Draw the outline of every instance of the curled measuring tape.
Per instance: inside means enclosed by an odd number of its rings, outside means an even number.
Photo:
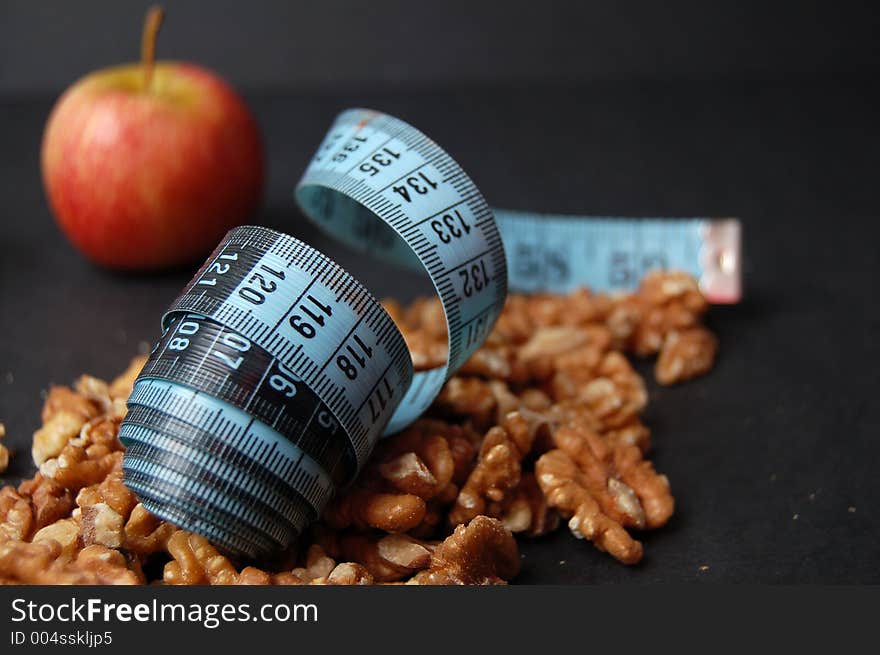
[[[383,432],[399,430],[424,412],[449,376],[480,346],[502,309],[507,290],[506,258],[492,212],[471,180],[439,146],[406,123],[374,112],[355,110],[340,115],[297,187],[297,199],[306,214],[342,240],[363,247],[381,246],[381,257],[426,270],[440,298],[447,320],[449,351],[446,367],[415,373],[404,339],[386,312],[361,284],[330,259],[297,239],[265,228],[248,226],[231,230],[169,309],[163,320],[163,334],[135,384],[120,435],[127,448],[123,469],[126,481],[151,512],[206,535],[230,551],[255,558],[286,547],[321,510],[336,489],[353,479]]]
[[[402,429],[425,411],[446,381],[483,342],[504,305],[509,277],[519,290],[562,290],[587,283],[604,290],[632,286],[646,267],[680,268],[698,276],[710,300],[733,301],[739,292],[739,224],[728,221],[588,221],[499,211],[497,220],[474,184],[449,155],[422,133],[393,117],[366,110],[347,110],[337,118],[297,186],[296,197],[306,215],[337,238],[383,259],[427,272],[442,303],[449,337],[448,361],[444,367],[415,373],[404,339],[386,312],[358,281],[320,252],[290,236],[266,228],[247,226],[230,231],[162,318],[163,332],[134,386],[119,437],[127,447],[123,465],[124,479],[150,511],[187,529],[202,533],[232,553],[256,558],[286,548],[320,512],[336,490],[353,480],[381,435]]]

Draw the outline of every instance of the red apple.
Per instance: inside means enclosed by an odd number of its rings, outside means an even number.
[[[46,193],[59,225],[76,247],[92,261],[111,268],[132,270],[157,269],[189,263],[206,254],[232,226],[244,223],[260,202],[264,177],[264,153],[257,124],[237,93],[217,75],[194,64],[152,61],[155,38],[162,15],[159,9],[149,12],[144,33],[143,62],[96,71],[75,83],[58,100],[47,123],[42,142],[42,171]]]

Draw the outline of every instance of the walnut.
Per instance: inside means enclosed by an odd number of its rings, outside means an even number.
[[[166,549],[168,540],[176,530],[173,525],[163,521],[149,512],[139,503],[130,511],[130,516],[123,529],[124,537],[123,545],[126,550],[139,555],[149,555]]]
[[[449,513],[449,520],[453,525],[467,522],[479,515],[487,512],[487,505],[494,504],[499,508],[506,495],[519,483],[521,471],[520,463],[523,456],[505,429],[500,426],[495,426],[489,430],[484,440],[476,465],[459,493],[454,506]]]
[[[328,584],[333,585],[372,584],[374,580],[367,568],[359,564],[350,562],[338,564],[318,546],[313,544],[307,551],[305,566],[295,568],[289,571],[273,574],[252,566],[245,567],[239,574],[230,560],[221,554],[205,539],[198,535],[179,530],[168,539],[168,552],[174,559],[165,566],[164,577],[165,584],[184,585],[202,584],[221,585],[279,585]]]
[[[46,539],[33,543],[14,541],[0,543],[0,578],[22,584],[82,584],[93,585],[116,584],[138,584],[142,581],[137,574],[127,568],[125,558],[117,551],[109,550],[99,546],[92,546],[81,551],[73,562],[60,558],[63,551],[62,545],[55,539]]]
[[[147,360],[147,355],[140,355],[133,358],[126,370],[111,382],[108,389],[111,399],[118,400],[126,400],[131,393],[135,380],[145,365]]]
[[[535,466],[536,478],[550,506],[554,507],[564,516],[570,519],[568,524],[571,531],[576,537],[589,539],[599,549],[607,552],[620,561],[626,564],[634,564],[640,561],[642,556],[642,548],[641,543],[633,539],[622,526],[603,513],[599,505],[589,491],[590,481],[567,454],[560,450],[552,450],[540,457]]]
[[[434,402],[435,406],[441,409],[444,413],[454,416],[468,416],[477,425],[483,427],[491,425],[494,417],[497,401],[489,383],[479,378],[466,378],[455,376],[449,379]]]
[[[643,318],[643,311],[640,303],[635,296],[627,296],[618,300],[604,321],[610,333],[615,349],[624,349],[632,342]]]
[[[33,516],[30,501],[11,486],[5,486],[0,491],[0,542],[8,540],[24,540],[28,538],[33,528]]]
[[[619,474],[614,465],[614,450],[597,434],[588,428],[567,424],[557,429],[553,435],[555,444],[576,463],[582,475],[579,479],[607,516],[621,525],[639,528],[645,527],[645,513],[635,492],[619,478]]]
[[[567,299],[563,296],[546,293],[539,293],[527,297],[526,310],[533,325],[539,328],[546,326],[553,326],[562,324],[566,311]]]
[[[420,330],[438,341],[445,341],[447,337],[447,327],[445,315],[439,298],[431,297],[429,298],[421,298],[414,300],[405,311],[405,325],[412,329]]]
[[[602,438],[587,426],[570,423],[556,430],[553,435],[555,444],[575,462],[583,474],[589,491],[602,508],[603,513],[622,525],[639,528],[656,528],[665,524],[673,514],[674,504],[666,477],[656,473],[651,462],[644,460],[640,447],[622,442],[614,443]]]
[[[38,467],[44,464],[48,460],[59,455],[70,440],[78,436],[85,421],[80,415],[65,410],[61,410],[51,415],[50,419],[38,430],[34,433],[33,438],[32,454],[34,462]]]
[[[222,585],[236,584],[239,574],[228,558],[222,555],[202,536],[179,529],[169,537],[167,544],[168,552],[173,559],[165,565],[163,577],[166,584],[179,585],[213,584]]]
[[[380,474],[396,488],[406,493],[411,493],[420,497],[428,495],[433,495],[432,490],[437,487],[437,480],[421,459],[413,451],[401,455],[392,460],[382,463],[379,467]]]
[[[290,572],[273,573],[270,577],[270,584],[281,586],[291,586],[309,584]]]
[[[438,494],[452,479],[455,469],[455,461],[444,433],[451,433],[445,425],[422,421],[415,424],[406,430],[385,441],[376,452],[374,459],[378,466],[379,474],[396,489],[402,492],[416,495],[426,500]]]
[[[526,309],[533,323],[538,326],[559,325],[581,325],[600,322],[606,316],[612,305],[610,298],[603,294],[593,294],[587,289],[582,288],[574,291],[568,295],[536,294],[526,297]]]
[[[580,288],[571,292],[565,299],[565,309],[560,317],[562,322],[566,324],[584,325],[601,323],[612,309],[614,300],[607,294],[596,294],[585,288]]]
[[[122,447],[117,438],[119,421],[116,417],[99,416],[82,426],[78,437],[69,440],[55,458],[45,460],[40,466],[40,472],[46,477],[55,481],[68,489],[75,490],[100,482],[112,471],[121,469],[122,460]]]
[[[41,417],[43,424],[50,422],[53,417],[61,412],[65,412],[79,417],[81,425],[98,415],[98,408],[89,399],[65,386],[51,386],[43,406]]]
[[[501,424],[510,412],[525,409],[536,411],[547,410],[551,405],[551,399],[539,389],[527,388],[514,392],[506,382],[499,380],[485,380],[478,378],[464,378],[456,376],[450,379],[441,391],[433,406],[443,413],[457,417],[467,417],[471,425],[484,431],[495,425]]]
[[[585,405],[601,423],[605,429],[613,429],[632,422],[647,403],[647,393],[642,379],[623,355],[615,351],[606,354],[593,366],[561,366],[553,380],[552,386],[555,398],[559,400],[572,399]]]
[[[471,357],[459,368],[458,373],[463,376],[478,376],[493,379],[507,379],[511,376],[512,368],[510,361],[512,357],[510,349],[504,347],[496,348],[485,346],[475,351]]]
[[[371,527],[392,532],[405,532],[419,525],[424,518],[426,510],[425,500],[413,494],[383,493],[367,487],[356,487],[350,492],[332,501],[324,511],[323,518],[329,526],[340,529],[353,525],[364,527]]]
[[[52,480],[45,478],[39,471],[32,479],[23,482],[19,485],[18,492],[30,498],[34,519],[34,529],[38,530],[68,515],[74,506],[73,492]]]
[[[307,550],[306,557],[305,566],[301,567],[295,568],[287,574],[283,574],[302,581],[298,584],[307,584],[315,582],[323,582],[332,572],[337,563],[319,546],[314,544]],[[286,582],[283,584],[291,584],[291,582]],[[278,584],[278,578],[275,583]]]
[[[345,562],[337,565],[326,578],[326,584],[333,585],[368,585],[373,584],[374,578],[366,567],[359,564],[349,562]]]
[[[684,310],[696,316],[703,315],[708,308],[708,304],[701,292],[697,280],[689,274],[679,271],[657,270],[647,273],[641,281],[637,291],[638,297],[649,306],[656,307],[667,306],[675,304]]]
[[[415,371],[426,370],[443,366],[448,356],[448,338],[445,318],[439,298],[416,300],[406,311],[395,301],[384,300],[383,304],[401,332],[412,356]]]
[[[121,552],[97,544],[85,547],[79,553],[75,561],[76,568],[94,575],[101,581],[97,584],[118,584],[127,585],[144,583],[139,573],[128,568],[128,562]]]
[[[373,577],[379,581],[395,581],[404,579],[425,568],[431,563],[432,546],[407,535],[399,534],[392,534],[379,537],[360,534],[346,535],[339,541],[343,558],[362,563]]]
[[[528,310],[528,298],[522,295],[510,294],[492,332],[485,343],[493,345],[499,342],[517,345],[527,341],[535,327]]]
[[[602,436],[611,446],[619,446],[623,445],[636,446],[643,454],[649,452],[651,443],[650,438],[650,430],[637,419],[633,419],[632,421],[620,427],[603,432]]]
[[[4,444],[0,443],[0,474],[3,474],[7,470],[10,459],[10,452]],[[0,442],[1,442],[6,433],[5,426],[1,421],[0,423]]]
[[[640,321],[633,334],[629,345],[637,355],[650,355],[659,351],[667,334],[672,331],[696,326],[709,305],[701,294],[697,281],[692,277],[684,273],[672,271],[654,271],[645,276],[634,296],[634,301],[639,304],[641,312]]]
[[[518,383],[536,382],[541,383],[552,378],[559,368],[560,363],[573,361],[586,356],[592,361],[589,365],[593,367],[600,357],[604,349],[588,343],[589,337],[587,330],[573,327],[559,327],[557,328],[544,328],[535,334],[519,353],[512,378]],[[534,346],[533,350],[527,350],[529,346]],[[580,362],[576,366],[581,367]]]
[[[671,493],[669,482],[666,476],[657,474],[651,462],[643,459],[641,451],[635,446],[622,446],[614,449],[614,462],[620,476],[636,494],[643,508],[645,516],[645,527],[652,529],[660,527],[666,524],[674,512],[674,499]]]
[[[511,500],[504,510],[500,518],[504,526],[514,534],[521,533],[534,538],[555,531],[559,523],[558,513],[550,507],[533,474],[529,472],[523,474],[519,484],[513,491]]]
[[[569,326],[558,325],[550,327],[543,327],[534,332],[530,339],[518,351],[517,355],[520,362],[530,363],[545,358],[551,358],[576,349],[586,344],[589,340],[589,333],[585,329]]]
[[[78,539],[80,530],[80,526],[76,519],[70,518],[59,520],[42,528],[34,534],[32,542],[37,543],[42,541],[53,540],[61,546],[60,557],[67,559],[73,559],[79,547]]]
[[[543,415],[524,409],[508,413],[501,425],[491,428],[484,439],[476,463],[467,480],[462,487],[449,514],[449,520],[452,525],[468,522],[478,515],[500,516],[512,492],[520,482],[523,458],[531,451],[537,432],[547,422]]]
[[[447,437],[447,441],[454,464],[453,474],[451,483],[457,485],[463,484],[466,480],[472,468],[474,459],[477,453],[477,440],[462,435],[458,436]]]
[[[399,329],[406,324],[405,309],[398,300],[394,298],[387,297],[380,300],[380,304],[398,328]]]
[[[283,585],[372,585],[375,579],[365,567],[357,563],[345,562],[337,564],[318,547],[314,546],[309,549],[306,566],[270,576],[268,584]],[[259,574],[245,569],[239,579],[239,584],[267,584]]]
[[[323,517],[327,524],[338,530],[349,526],[370,527],[392,532],[408,532],[424,522],[427,510],[426,501],[446,491],[456,472],[456,457],[461,455],[461,442],[450,448],[450,440],[464,439],[466,431],[439,421],[422,420],[380,444],[358,482],[348,491],[332,501],[325,510]]]
[[[239,585],[270,585],[272,581],[271,575],[265,571],[252,566],[248,566],[241,571],[236,582]]]
[[[106,503],[101,502],[82,508],[81,540],[84,545],[100,544],[112,548],[120,548],[124,541],[124,518]]]
[[[75,502],[80,508],[84,509],[97,504],[104,503],[126,521],[137,503],[136,497],[123,483],[121,470],[115,469],[102,482],[80,489]]]
[[[48,571],[53,565],[57,566],[56,561],[62,551],[61,545],[56,540],[48,540],[32,543],[12,539],[7,541],[0,541],[0,577],[13,583],[34,584],[52,584],[47,575]]]
[[[660,352],[655,368],[655,377],[660,384],[669,385],[694,378],[704,374],[712,368],[717,350],[717,340],[711,332],[701,327],[676,331],[672,331],[667,334]]]
[[[412,355],[414,370],[419,371],[434,369],[444,365],[448,356],[448,347],[445,340],[439,341],[420,331],[412,331],[403,329],[401,332]]]
[[[458,525],[454,531],[433,553],[430,567],[418,573],[409,582],[413,584],[428,585],[491,584],[504,584],[519,572],[520,562],[517,546],[510,532],[496,519],[478,515],[466,525]]]
[[[100,413],[106,413],[110,410],[112,403],[109,391],[109,385],[104,381],[88,374],[80,376],[75,382],[74,385],[76,392],[87,399],[98,408]]]
[[[494,380],[487,383],[490,390],[495,400],[495,413],[494,424],[500,424],[508,414],[519,409],[523,406],[521,399],[513,392],[508,384],[502,381]]]

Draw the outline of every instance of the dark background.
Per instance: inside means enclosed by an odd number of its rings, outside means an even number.
[[[868,3],[543,2],[479,2],[167,3],[168,16],[159,41],[159,57],[198,60],[227,76],[243,90],[263,129],[269,164],[265,206],[255,221],[292,232],[336,258],[379,295],[411,295],[415,288],[319,236],[299,217],[291,190],[336,111],[355,104],[382,109],[419,126],[452,153],[494,205],[514,208],[630,215],[737,215],[745,226],[746,301],[735,307],[713,309],[708,320],[721,339],[720,359],[710,376],[669,390],[652,387],[646,422],[654,429],[656,467],[670,477],[677,500],[677,514],[668,527],[645,535],[646,559],[639,567],[625,568],[562,530],[548,539],[525,544],[522,582],[699,581],[818,582],[880,582],[880,517],[878,513],[878,309],[876,305],[879,135],[877,18]],[[39,420],[40,395],[50,382],[67,383],[85,370],[108,378],[123,368],[131,355],[157,336],[159,316],[189,276],[189,271],[150,277],[116,275],[93,268],[71,249],[52,221],[40,186],[38,148],[44,123],[55,96],[77,77],[95,68],[136,58],[144,4],[127,2],[0,4],[0,418],[16,451],[7,479],[30,474],[29,443]]]
[[[878,71],[880,52],[875,42],[879,23],[871,1],[799,2],[673,0],[669,2],[573,0],[454,0],[417,2],[412,0],[235,1],[171,0],[164,4],[169,14],[160,39],[160,56],[197,61],[221,72],[235,84],[249,90],[287,90],[315,86],[373,83],[426,87],[492,83],[591,82],[600,79],[788,78],[847,73],[866,74]],[[4,1],[0,8],[0,93],[56,93],[87,71],[121,61],[138,58],[142,15],[149,2],[132,0],[59,2]]]

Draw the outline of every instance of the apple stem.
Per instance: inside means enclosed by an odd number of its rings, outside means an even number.
[[[160,6],[151,6],[146,14],[142,36],[141,53],[141,61],[143,69],[143,86],[145,91],[149,91],[153,75],[156,39],[164,17],[164,9]]]

